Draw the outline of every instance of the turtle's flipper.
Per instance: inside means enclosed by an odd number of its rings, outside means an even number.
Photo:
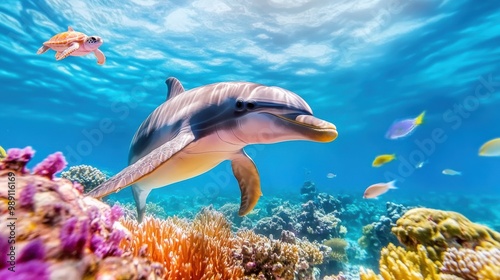
[[[45,46],[44,44],[43,46],[38,49],[37,53],[38,55],[41,54],[45,53],[46,51],[50,49],[50,48]]]
[[[60,53],[56,54],[56,60],[61,60],[69,56],[70,55],[80,47],[80,44],[75,42],[71,44],[70,47],[69,47],[59,54]]]
[[[103,65],[105,63],[106,59],[105,54],[104,56],[103,52],[98,49],[97,48],[94,52],[95,55],[97,59],[97,63],[100,65]]]

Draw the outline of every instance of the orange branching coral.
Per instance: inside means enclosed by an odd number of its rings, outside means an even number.
[[[442,273],[447,274],[454,275],[466,280],[488,279],[500,279],[500,249],[496,248],[490,249],[484,249],[477,246],[475,250],[467,249],[458,249],[454,248],[448,249],[444,255],[443,267],[441,269]]]
[[[236,244],[236,239],[232,237],[229,223],[221,213],[205,209],[190,223],[176,217],[161,220],[154,218],[146,218],[141,225],[133,220],[124,220],[122,224],[132,232],[132,239],[122,242],[121,246],[136,256],[140,255],[163,264],[165,268],[165,279],[241,279],[244,271],[237,259],[233,257]]]

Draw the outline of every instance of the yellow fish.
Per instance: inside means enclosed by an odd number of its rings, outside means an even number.
[[[396,157],[396,155],[394,154],[384,154],[376,157],[372,163],[372,166],[375,167],[379,167],[395,159]]]
[[[492,156],[490,157],[496,156],[500,156],[500,138],[496,138],[491,140],[490,140],[485,143],[480,147],[479,152],[479,156]]]
[[[7,154],[5,150],[1,145],[0,147],[0,160],[7,157]]]

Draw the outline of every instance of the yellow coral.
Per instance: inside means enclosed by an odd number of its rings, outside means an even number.
[[[468,280],[484,279],[485,280],[500,279],[500,249],[496,248],[492,249],[485,249],[478,246],[475,250],[467,249],[458,249],[454,248],[448,249],[444,255],[444,261],[441,270],[444,274],[452,275],[460,277],[463,279]]]
[[[299,258],[303,259],[304,260],[310,265],[318,265],[323,263],[323,255],[319,248],[318,244],[315,241],[314,243],[310,242],[305,239],[298,241],[299,253]]]
[[[450,211],[444,211],[425,208],[416,208],[408,211],[397,221],[397,225],[392,228],[392,232],[397,236],[398,240],[409,248],[414,250],[420,244],[434,249],[436,253],[428,256],[432,259],[442,261],[442,253],[448,248],[474,248],[477,246],[488,248],[500,247],[500,234],[484,226],[473,223],[461,214]]]
[[[346,262],[348,261],[346,252],[346,248],[348,244],[348,243],[345,239],[339,238],[332,238],[330,239],[325,241],[324,244],[332,249],[330,256],[334,261],[342,262]]]
[[[397,247],[391,243],[381,251],[380,267],[380,275],[376,275],[372,270],[365,270],[361,267],[360,274],[361,280],[402,280],[432,280],[439,279],[438,271],[439,263],[435,262],[428,258],[426,248],[421,245],[417,246],[417,252],[407,251],[401,247]]]
[[[237,260],[232,257],[237,241],[232,236],[229,224],[222,214],[209,210],[205,210],[195,218],[192,224],[178,218],[169,218],[165,221],[154,218],[147,218],[140,225],[134,220],[124,220],[122,224],[132,232],[132,239],[122,242],[121,247],[136,256],[143,255],[152,260],[162,263],[165,267],[165,279],[241,279],[244,271]]]
[[[500,279],[500,265],[498,264],[488,264],[484,266],[483,267],[478,273],[478,275],[477,275],[479,280],[491,280],[496,279],[496,280]]]

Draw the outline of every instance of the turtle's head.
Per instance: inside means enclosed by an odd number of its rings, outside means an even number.
[[[97,49],[102,45],[103,41],[101,37],[97,36],[88,36],[85,41],[85,43],[84,48],[89,51],[92,51]]]

